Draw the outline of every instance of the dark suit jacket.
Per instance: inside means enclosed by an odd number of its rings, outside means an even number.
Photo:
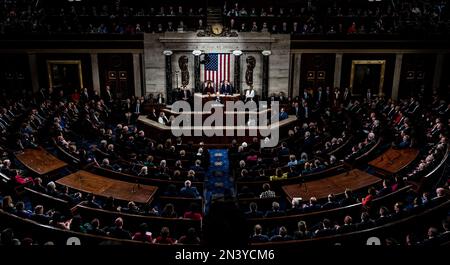
[[[231,85],[222,85],[220,91],[221,94],[231,94],[233,93],[233,89]]]
[[[263,217],[263,213],[261,211],[251,212],[253,211],[249,211],[245,213],[245,216],[248,218],[259,218]]]
[[[267,211],[265,215],[265,217],[275,217],[284,216],[287,214],[283,211]]]
[[[178,98],[180,100],[184,99],[186,97],[189,100],[191,97],[191,91],[186,89],[187,90],[183,90],[179,91]],[[185,97],[185,92],[186,92],[186,96]]]

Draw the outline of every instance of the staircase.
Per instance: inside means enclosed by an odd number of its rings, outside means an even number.
[[[204,211],[206,214],[209,210],[210,205],[213,200],[223,198],[229,196],[235,196],[236,194],[234,187],[235,187],[234,179],[230,175],[230,163],[228,155],[228,150],[224,149],[209,149],[210,159],[210,165],[207,171],[205,176],[204,189]]]
[[[221,23],[223,22],[222,15],[222,9],[219,7],[208,7],[207,12],[207,23],[208,27],[212,27],[210,26],[216,23]]]

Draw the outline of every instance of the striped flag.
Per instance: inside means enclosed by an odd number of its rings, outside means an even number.
[[[207,55],[209,59],[205,65],[204,70],[204,81],[212,81],[217,92],[220,88],[219,87],[220,83],[224,80],[230,80],[230,67],[231,63],[230,61],[231,57],[229,53],[211,53]]]

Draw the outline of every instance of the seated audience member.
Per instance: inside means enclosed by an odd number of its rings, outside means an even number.
[[[389,194],[392,190],[389,182],[387,179],[384,179],[383,182],[383,187],[379,190],[376,192],[376,196],[379,197]]]
[[[117,206],[116,206],[114,197],[110,196],[108,197],[107,197],[105,202],[104,203],[102,207],[104,210],[111,211],[115,211],[117,210]]]
[[[34,211],[30,218],[35,221],[42,224],[48,225],[51,219],[51,217],[47,214],[44,213],[44,207],[41,205],[37,205],[36,207],[35,205]],[[51,211],[48,212],[51,213]]]
[[[107,234],[112,237],[120,239],[131,239],[131,235],[130,232],[124,229],[123,228],[124,222],[123,224],[123,219],[120,217],[119,217],[115,220],[114,224],[116,224],[112,227],[108,229]]]
[[[190,245],[195,245],[200,244],[200,239],[197,235],[196,229],[192,227],[188,229],[186,235],[181,236],[178,241],[177,243],[179,244]]]
[[[404,135],[401,142],[396,146],[401,149],[412,147],[411,146],[410,136],[408,135]]]
[[[356,229],[359,230],[363,230],[374,227],[375,225],[375,221],[373,221],[370,217],[369,213],[367,212],[363,212],[361,215],[361,219],[360,223],[356,224]]]
[[[23,218],[30,218],[31,214],[32,213],[25,209],[25,205],[23,201],[20,201],[16,203],[15,208],[15,215],[16,215]]]
[[[199,205],[195,203],[191,203],[189,207],[189,210],[187,211],[183,214],[183,218],[195,220],[202,220],[203,218]]]
[[[298,163],[297,159],[296,161],[296,156],[294,155],[290,155],[289,157],[289,161],[287,165],[289,167],[293,167],[297,165]]]
[[[267,235],[263,235],[262,232],[262,226],[258,224],[257,223],[254,227],[254,232],[252,236],[250,238],[250,242],[253,243],[258,243],[267,242],[269,241],[269,237]]]
[[[328,201],[320,207],[323,209],[329,209],[334,208],[338,206],[338,203],[336,202],[335,195],[333,194],[329,194],[327,198],[328,198]]]
[[[368,194],[361,200],[363,206],[370,207],[373,200],[376,196],[376,189],[372,187],[371,186],[368,190]]]
[[[291,204],[292,206],[293,207],[287,210],[287,214],[293,215],[296,214],[300,214],[304,212],[303,206],[304,207],[302,198],[293,198]]]
[[[102,161],[102,164],[101,162],[100,167],[110,170],[112,170],[113,172],[114,168],[110,165],[110,162],[108,158],[104,158]]]
[[[278,234],[271,237],[269,241],[273,242],[280,241],[285,241],[294,240],[292,239],[294,238],[289,235],[288,234],[286,227],[283,226],[279,228],[279,232]]]
[[[50,181],[47,185],[46,193],[51,196],[55,197],[59,197],[60,195],[59,191],[57,191],[56,186],[56,184],[52,181]]]
[[[83,205],[92,208],[101,209],[102,207],[96,202],[95,201],[95,195],[91,193],[90,193],[86,196],[86,200],[82,202],[81,201],[81,205]]]
[[[95,218],[90,222],[84,225],[86,228],[86,232],[90,234],[102,236],[106,236],[106,232],[102,229],[100,227],[100,223],[99,219]]]
[[[75,215],[70,222],[70,230],[76,232],[82,233],[86,233],[86,229],[83,225],[82,219],[80,215]]]
[[[149,230],[148,232],[148,225],[145,223],[143,223],[139,225],[139,231],[135,233],[132,237],[132,240],[138,241],[151,243],[153,241],[152,238],[152,234]]]
[[[286,213],[284,211],[280,210],[280,204],[277,202],[273,202],[272,205],[272,209],[267,211],[264,217],[277,217],[286,215]]]
[[[279,115],[279,121],[280,121],[284,120],[288,118],[288,114],[289,113],[285,112],[284,108],[281,108]]]
[[[260,198],[272,198],[276,197],[276,196],[275,192],[270,189],[270,184],[268,183],[264,183],[263,186],[263,191],[260,195]]]
[[[140,214],[141,212],[141,211],[137,205],[132,201],[129,201],[127,205],[127,207],[120,207],[119,205],[118,210],[121,212],[132,214]]]
[[[282,169],[281,168],[277,168],[275,172],[275,175],[274,176],[270,176],[270,181],[275,181],[285,179],[287,179],[288,175],[288,173],[283,173]]]
[[[430,247],[431,246],[439,246],[440,240],[438,229],[435,227],[430,227],[427,232],[426,238],[425,239],[422,244],[424,246]]]
[[[318,201],[316,197],[312,196],[314,197],[311,197],[308,204],[305,204],[304,209],[304,211],[313,211],[321,209],[321,206]]]
[[[328,236],[332,235],[336,233],[336,231],[332,225],[331,221],[328,219],[324,219],[321,224],[321,227],[317,230],[315,231],[314,236],[317,237]]]
[[[43,182],[41,178],[39,177],[38,177],[34,179],[34,183],[32,187],[30,187],[34,190],[42,193],[46,193],[46,190],[45,186],[42,185]]]
[[[352,217],[347,215],[348,216],[345,216],[343,225],[338,227],[337,232],[338,233],[340,234],[352,232],[355,230],[355,224],[354,226]]]
[[[245,212],[245,216],[248,218],[259,218],[263,217],[263,213],[260,211],[258,211],[258,207],[256,202],[251,202],[249,205],[249,211]]]
[[[8,195],[8,196],[3,197],[2,206],[3,211],[14,214],[16,210],[14,206],[14,204],[11,196]]]
[[[386,206],[381,206],[379,210],[379,215],[378,219],[375,220],[376,224],[376,225],[380,226],[387,223],[391,218],[390,217],[389,211]]]
[[[177,213],[176,213],[174,205],[170,203],[169,203],[164,206],[163,210],[160,215],[161,217],[170,218],[177,218]]]
[[[186,180],[185,182],[185,186],[182,188],[181,189],[179,193],[179,196],[183,197],[192,198],[198,198],[200,197],[200,193],[198,191],[196,187],[192,187],[192,183],[190,180]]]
[[[394,205],[394,210],[392,214],[390,216],[391,219],[396,220],[400,219],[404,217],[405,217],[406,213],[404,204],[401,202],[396,202]]]
[[[294,233],[294,238],[295,240],[299,240],[308,239],[312,237],[312,234],[307,228],[306,222],[302,221],[299,221],[297,224],[297,229]]]
[[[175,244],[175,240],[170,237],[170,231],[168,227],[162,227],[160,234],[160,235],[153,240],[153,243],[158,244],[168,244],[170,245]]]
[[[403,182],[403,178],[398,175],[395,175],[394,178],[394,182],[391,187],[391,192],[394,192],[398,190],[399,189],[403,188],[405,185],[404,180]]]
[[[162,125],[168,125],[169,123],[169,121],[166,116],[164,112],[160,112],[159,118],[158,119],[158,123]]]

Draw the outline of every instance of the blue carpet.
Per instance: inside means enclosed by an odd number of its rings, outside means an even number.
[[[211,200],[222,197],[225,195],[235,195],[234,186],[234,181],[230,174],[230,169],[229,168],[230,164],[228,156],[228,150],[224,149],[209,149],[210,159],[210,165],[206,173],[204,189],[205,206],[204,208],[206,213],[208,211]]]

